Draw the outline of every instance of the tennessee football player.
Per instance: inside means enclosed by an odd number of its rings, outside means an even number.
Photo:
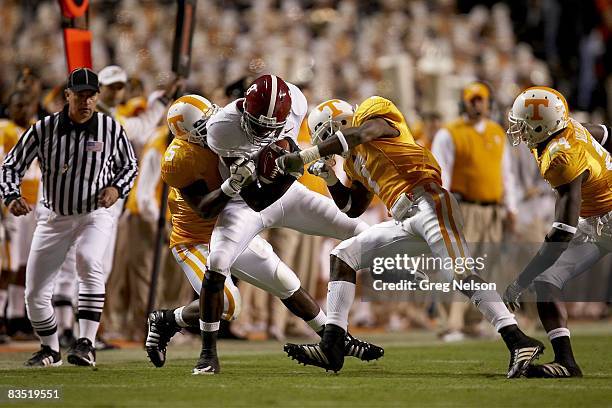
[[[612,251],[612,157],[601,145],[607,135],[607,128],[598,126],[588,125],[593,135],[582,125],[570,117],[567,103],[563,95],[553,89],[545,87],[533,87],[525,90],[516,98],[508,116],[511,125],[507,131],[515,146],[522,142],[531,149],[542,176],[553,188],[556,194],[555,219],[539,251],[504,293],[504,299],[512,310],[519,306],[518,300],[522,292],[533,282],[536,291],[538,314],[551,342],[555,357],[551,363],[529,366],[525,376],[552,378],[582,376],[582,372],[575,360],[570,343],[570,332],[567,326],[567,312],[562,301],[562,290],[568,281],[588,270],[603,257]]]
[[[223,184],[234,182],[245,175],[238,174],[236,165],[230,170],[231,176],[223,183],[218,170],[219,159],[206,145],[206,124],[219,108],[199,95],[185,95],[175,101],[168,111],[167,123],[175,138],[166,150],[161,169],[163,179],[170,187],[168,202],[172,218],[172,227],[170,243],[174,257],[185,273],[195,291],[199,294],[206,285],[219,285],[223,298],[220,310],[224,319],[229,320],[236,318],[241,309],[240,294],[228,275],[221,284],[209,281],[206,266],[210,254],[209,246],[218,215],[230,199],[224,192]],[[232,265],[231,274],[280,298],[290,311],[305,321],[316,332],[321,333],[326,317],[314,300],[301,286],[299,279],[289,267],[282,262],[263,238],[256,235]],[[183,327],[198,327],[201,302],[196,301],[173,310],[159,310],[149,314],[146,350],[151,361],[158,367],[164,366],[166,358],[166,346],[171,337]],[[347,335],[347,354],[366,360],[381,357],[382,349]],[[206,366],[193,374],[216,374],[219,368]]]
[[[238,256],[261,231],[268,228],[286,227],[306,234],[324,236],[339,239],[346,239],[366,229],[368,224],[347,216],[328,198],[309,190],[300,183],[292,183],[282,195],[271,200],[266,205],[255,210],[247,204],[241,195],[245,188],[252,194],[258,194],[258,183],[245,181],[232,182],[232,172],[242,172],[247,179],[255,173],[252,157],[260,151],[264,145],[283,139],[295,146],[300,128],[307,111],[306,98],[298,88],[274,75],[263,75],[256,79],[246,91],[244,97],[225,106],[207,122],[207,140],[209,148],[222,158],[224,181],[222,187],[224,193],[233,197],[226,205],[219,216],[211,238],[206,281],[201,296],[204,300],[200,310],[202,323],[203,351],[194,371],[218,370],[219,363],[216,351],[216,334],[219,325],[221,294],[218,282],[222,282],[229,273]],[[303,167],[293,172],[287,172],[287,176],[303,173]],[[377,349],[379,353],[377,358],[382,356],[382,349]]]
[[[422,255],[425,246],[438,258],[454,262],[442,262],[444,275],[450,282],[454,277],[465,282],[485,283],[478,275],[466,271],[462,274],[447,265],[457,265],[460,258],[469,259],[470,253],[462,233],[462,221],[455,198],[441,187],[440,168],[429,150],[415,143],[403,116],[393,102],[374,95],[357,106],[350,129],[338,130],[331,136],[310,148],[281,156],[277,162],[282,171],[294,171],[322,157],[338,154],[348,155],[343,166],[351,184],[348,188],[339,181],[328,187],[338,206],[352,216],[358,216],[366,210],[374,195],[378,196],[386,206],[394,220],[375,225],[356,236],[340,243],[331,253],[331,272],[328,287],[328,317],[321,343],[304,345],[286,344],[285,351],[292,357],[305,364],[313,365],[338,372],[345,362],[341,350],[343,337],[348,325],[348,314],[355,295],[356,271],[372,266],[374,257],[404,253],[408,255]],[[464,290],[464,294],[469,297],[483,315],[500,333],[510,352],[510,361],[507,376],[511,378],[520,376],[531,362],[541,354],[544,348],[542,343],[525,335],[496,292],[492,290]]]

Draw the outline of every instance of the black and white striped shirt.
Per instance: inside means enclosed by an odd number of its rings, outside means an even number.
[[[16,145],[8,154],[0,170],[0,193],[6,203],[19,196],[21,179],[33,160],[37,157],[42,171],[43,203],[46,207],[61,215],[70,215],[88,213],[98,208],[97,203],[100,191],[106,187],[113,186],[117,188],[121,198],[129,193],[137,173],[137,161],[130,143],[121,125],[110,116],[97,112],[84,124],[75,124],[69,119],[66,106],[64,110],[40,120],[27,130]]]

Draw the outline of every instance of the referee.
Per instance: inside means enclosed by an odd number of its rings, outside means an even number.
[[[38,158],[42,172],[43,200],[37,211],[37,223],[27,264],[25,297],[28,316],[42,344],[41,349],[25,362],[26,366],[44,367],[61,365],[56,320],[51,302],[54,280],[70,248],[75,247],[79,287],[78,316],[80,334],[78,340],[68,351],[68,362],[77,365],[95,365],[95,349],[93,345],[98,328],[105,297],[103,258],[115,221],[108,209],[118,198],[127,196],[137,174],[137,162],[131,146],[121,125],[111,117],[95,111],[99,90],[97,74],[86,68],[78,68],[70,73],[65,94],[68,102],[62,111],[41,119],[28,129],[8,155],[0,170],[0,192],[10,212],[16,216],[24,215],[33,210],[20,195],[20,182],[25,172],[34,159]]]

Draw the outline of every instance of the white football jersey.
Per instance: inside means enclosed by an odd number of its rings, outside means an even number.
[[[253,144],[249,141],[246,134],[241,127],[241,119],[242,115],[237,106],[237,100],[228,104],[213,116],[207,123],[207,144],[213,151],[221,157],[249,157],[256,153],[262,147]],[[292,106],[285,125],[278,137],[278,139],[290,137],[297,143],[297,139],[301,124],[307,113],[308,108],[306,98],[299,88],[290,83],[287,83],[291,93]]]

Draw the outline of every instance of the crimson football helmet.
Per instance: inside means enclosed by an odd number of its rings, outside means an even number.
[[[241,126],[251,143],[261,146],[268,144],[276,138],[280,133],[286,122],[287,117],[291,109],[292,102],[289,88],[283,79],[274,75],[263,75],[256,79],[246,91],[243,104],[244,111],[241,120]]]

